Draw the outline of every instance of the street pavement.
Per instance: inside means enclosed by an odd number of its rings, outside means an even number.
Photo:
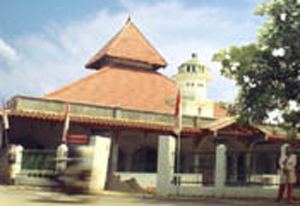
[[[243,206],[248,206],[252,205],[256,206],[279,205],[287,205],[287,201],[282,201],[281,203],[277,203],[272,199],[225,199],[201,197],[195,198],[177,198],[159,199],[137,195],[121,193],[107,192],[100,195],[94,196],[77,195],[71,196],[56,192],[50,191],[44,188],[32,188],[8,186],[0,186],[0,206],[55,206],[53,205],[62,206],[80,205],[93,206],[145,206],[149,205],[172,206],[218,206],[225,205],[236,206],[234,205]],[[300,205],[300,201],[298,201],[291,205]]]

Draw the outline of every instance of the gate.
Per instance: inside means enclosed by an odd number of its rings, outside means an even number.
[[[44,150],[28,149],[23,151],[23,154],[21,168],[21,172],[17,177],[17,184],[29,185],[48,186],[55,184],[51,180],[55,175],[55,164],[56,150]]]
[[[229,185],[234,186],[239,185],[243,185],[247,184],[248,179],[250,174],[251,169],[246,167],[249,167],[249,163],[247,163],[247,153],[245,152],[228,152],[227,155],[226,162],[227,168],[226,184]]]
[[[185,156],[184,161],[181,161],[181,168],[187,167],[188,169],[189,167],[188,172],[180,171],[184,173],[176,173],[173,182],[176,186],[176,183],[180,184],[189,185],[194,185],[209,186],[214,185],[215,163],[215,152],[193,152],[191,153],[187,153]],[[175,167],[176,169],[176,164]]]
[[[25,150],[23,151],[22,170],[33,170],[37,171],[42,170],[54,171],[55,169],[55,161],[56,151],[54,150]]]

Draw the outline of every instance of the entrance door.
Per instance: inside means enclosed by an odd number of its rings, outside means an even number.
[[[229,152],[227,156],[227,184],[232,185],[241,185],[246,183],[246,157],[245,153],[241,152]]]
[[[237,181],[239,185],[247,183],[246,182],[246,157],[244,153],[239,153],[237,159]]]

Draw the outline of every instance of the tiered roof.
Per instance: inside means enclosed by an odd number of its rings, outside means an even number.
[[[144,35],[140,32],[130,19],[129,19],[119,33],[112,38],[107,45],[98,52],[86,65],[87,68],[93,68],[99,70],[94,73],[77,81],[44,96],[43,99],[57,100],[74,103],[80,103],[103,106],[124,108],[129,109],[162,113],[167,113],[169,114],[174,112],[174,105],[172,104],[176,95],[176,83],[172,80],[161,74],[156,71],[159,67],[166,67],[166,62],[147,40]],[[218,117],[222,116],[221,112],[216,108],[215,112]]]
[[[86,64],[86,68],[93,68],[99,70],[94,73],[76,82],[44,96],[45,99],[59,100],[76,103],[84,103],[104,106],[119,107],[129,109],[148,111],[163,113],[169,113],[173,112],[173,106],[167,103],[171,99],[175,99],[176,90],[176,86],[175,82],[155,71],[159,68],[167,65],[164,60],[132,22],[130,19],[129,19],[119,33],[111,39],[107,45],[102,49]]]
[[[161,67],[165,67],[167,64],[164,59],[149,42],[145,37],[133,23],[129,18],[123,28],[93,57],[91,59],[86,65],[86,68],[99,69],[104,65],[108,63],[116,62],[122,61],[122,63],[139,63],[139,68],[142,65],[147,68],[147,67],[155,70]]]
[[[100,70],[80,80],[45,96],[46,99],[53,99],[77,103],[84,103],[105,106],[118,107],[137,110],[152,111],[162,113],[173,113],[173,106],[167,103],[169,99],[175,99],[176,89],[176,84],[166,77],[156,72],[137,69],[131,69],[114,66],[105,66]]]

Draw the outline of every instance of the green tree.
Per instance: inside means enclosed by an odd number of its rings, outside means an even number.
[[[270,112],[277,111],[281,111],[286,126],[297,128],[300,120],[300,45],[300,0],[273,0],[262,4],[256,9],[256,14],[266,18],[265,22],[258,31],[258,36],[257,41],[251,44],[243,46],[233,46],[227,49],[223,49],[213,55],[213,61],[221,62],[221,73],[227,77],[235,80],[240,89],[237,101],[239,112],[243,118],[257,123],[261,123],[268,119]]]

